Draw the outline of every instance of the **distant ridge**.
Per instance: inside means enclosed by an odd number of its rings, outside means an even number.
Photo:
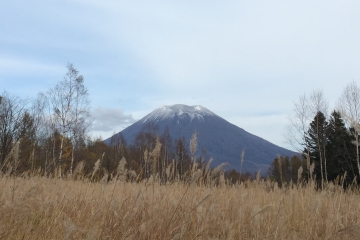
[[[271,143],[259,137],[247,132],[243,129],[232,124],[201,105],[191,106],[176,104],[177,105],[165,106],[156,109],[135,123],[120,132],[129,145],[133,143],[138,133],[149,123],[156,125],[159,131],[160,136],[168,126],[172,139],[177,139],[184,136],[189,144],[191,137],[194,132],[198,132],[198,149],[206,148],[208,157],[212,157],[214,166],[224,162],[229,163],[227,169],[233,168],[240,171],[240,159],[241,151],[245,148],[245,155],[242,169],[252,173],[261,170],[261,174],[266,174],[270,165],[278,155],[289,156],[295,155],[296,153]],[[104,140],[109,144],[111,138]]]

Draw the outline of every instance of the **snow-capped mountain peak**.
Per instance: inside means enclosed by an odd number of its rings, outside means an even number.
[[[153,120],[157,121],[167,119],[172,119],[176,117],[185,118],[185,117],[190,119],[191,122],[194,119],[198,119],[202,120],[206,116],[217,116],[214,113],[202,106],[198,105],[193,106],[189,106],[181,104],[176,104],[174,105],[165,105],[155,110],[143,118],[142,121],[144,123],[149,120]]]
[[[175,141],[170,143],[174,148],[177,140],[184,137],[188,147],[193,133],[198,133],[198,148],[197,153],[203,152],[205,159],[214,158],[214,166],[228,161],[230,168],[240,169],[239,157],[242,149],[246,149],[245,159],[244,164],[240,166],[250,172],[257,172],[260,168],[264,174],[272,162],[278,155],[285,156],[291,156],[297,153],[295,153],[275,145],[263,139],[245,131],[245,130],[234,125],[202,106],[190,106],[177,104],[170,106],[163,106],[155,110],[121,132],[127,143],[134,144],[139,133],[150,131],[150,133],[160,136],[168,130],[169,135]],[[105,142],[111,144],[112,138],[108,138]],[[151,128],[153,125],[157,130]],[[154,130],[158,133],[151,132]]]

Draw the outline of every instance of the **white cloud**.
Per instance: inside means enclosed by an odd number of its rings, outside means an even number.
[[[97,107],[96,109],[92,111],[92,116],[94,119],[91,129],[91,131],[101,131],[105,132],[112,131],[117,128],[127,126],[135,122],[135,121],[131,114],[127,115],[126,115],[122,109],[108,108],[101,107]]]

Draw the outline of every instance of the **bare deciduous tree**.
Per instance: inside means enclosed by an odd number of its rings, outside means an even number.
[[[297,152],[302,152],[304,146],[306,134],[309,126],[310,120],[310,109],[307,98],[306,94],[304,94],[299,96],[298,102],[294,102],[294,114],[289,117],[289,124],[287,127],[287,135],[285,136],[286,142],[292,146]]]
[[[294,102],[294,114],[289,117],[289,124],[287,127],[287,135],[285,135],[286,142],[292,146],[295,150],[299,152],[303,152],[306,147],[306,138],[309,128],[311,119],[319,112],[322,112],[326,117],[328,113],[328,102],[326,101],[322,90],[313,90],[308,96],[305,94],[299,96],[298,102]],[[319,149],[320,153],[321,170],[322,176],[325,176],[325,180],[327,178],[326,161],[326,155],[325,150]],[[309,152],[307,152],[307,168],[310,168],[310,164]],[[319,141],[317,146],[320,146]]]
[[[11,95],[5,91],[1,95],[0,110],[0,165],[2,164],[6,157],[9,152],[11,151],[13,144],[20,140],[21,136],[21,128],[24,114],[26,110],[27,100],[23,100],[18,97]]]
[[[360,171],[359,148],[359,144],[360,122],[360,88],[355,81],[353,81],[347,85],[342,94],[338,102],[338,109],[346,123],[354,129],[354,133],[355,141],[354,143],[356,147],[356,158],[359,175],[360,177]]]
[[[310,93],[308,102],[311,115],[313,115],[310,117],[314,117],[318,112],[322,112],[326,118],[327,116],[328,118],[328,101],[325,99],[323,91],[319,89],[320,90],[314,90]]]
[[[323,91],[319,90],[315,91],[313,91],[310,96],[310,107],[313,116],[317,115],[319,112],[323,113],[326,118],[328,115],[328,103],[325,99],[324,96]],[[321,143],[321,139],[322,137],[320,133],[322,133],[318,117],[316,117],[316,131],[318,136],[317,141],[318,150],[320,155],[320,159],[321,177],[323,182],[325,176],[326,183],[328,181],[327,176],[327,168],[326,153],[325,148]]]
[[[64,146],[64,137],[71,139],[72,145],[72,157],[70,165],[70,175],[72,172],[74,157],[74,151],[77,144],[85,134],[86,130],[90,124],[89,121],[90,113],[88,96],[88,92],[83,83],[84,79],[74,67],[71,63],[67,67],[68,71],[63,80],[57,84],[54,88],[49,91],[49,96],[53,112],[53,116],[56,124],[56,128],[59,132],[61,136],[60,147],[60,151],[58,159],[59,171],[59,176],[62,176],[61,168],[62,166],[62,157]]]

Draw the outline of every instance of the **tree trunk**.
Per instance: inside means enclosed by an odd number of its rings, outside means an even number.
[[[60,150],[58,162],[59,167],[58,171],[59,169],[59,178],[62,178],[62,157],[63,147],[64,137],[62,134],[61,139],[61,141]]]
[[[359,175],[360,177],[360,167],[359,152],[359,134],[356,130],[355,132],[356,136],[356,148],[357,154],[356,156],[358,169]]]
[[[56,164],[55,149],[56,145],[55,132],[53,135],[53,144],[52,153],[53,165],[55,171],[57,165]]]
[[[317,120],[317,141],[318,149],[320,157],[320,162],[321,178],[321,187],[322,189],[324,185],[323,184],[324,177],[323,174],[323,162],[322,151],[320,143],[319,134],[319,128],[318,117],[316,118]]]
[[[73,168],[74,158],[74,146],[73,144],[72,151],[72,157],[70,167],[70,177],[72,177]]]
[[[326,151],[325,146],[323,147],[324,151],[323,155],[324,157],[324,169],[325,177],[325,181],[328,182],[328,179],[327,174],[328,176],[327,171],[327,164],[326,155]]]

